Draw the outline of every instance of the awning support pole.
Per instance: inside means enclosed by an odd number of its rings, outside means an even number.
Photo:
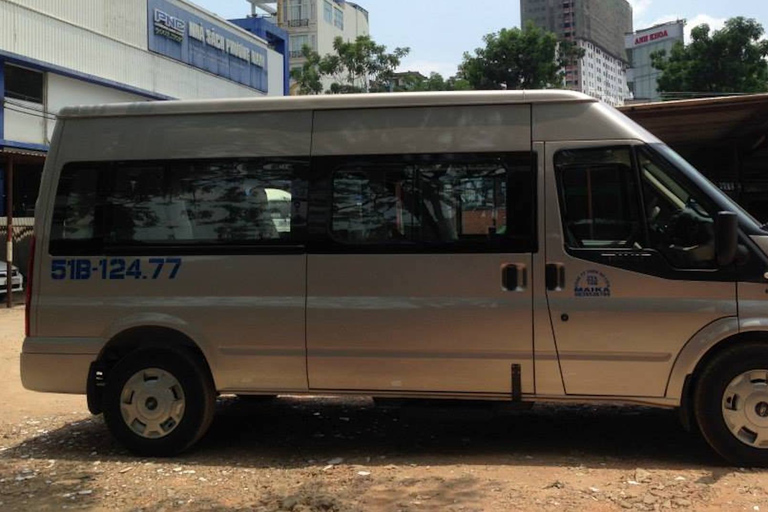
[[[13,294],[12,296],[13,280],[12,272],[13,264],[13,185],[14,163],[14,157],[11,153],[8,157],[8,164],[6,178],[6,201],[7,223],[6,252],[6,258],[7,262],[6,269],[6,304],[7,308],[13,308]]]

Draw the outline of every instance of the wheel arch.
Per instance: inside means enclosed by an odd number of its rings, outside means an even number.
[[[739,324],[734,317],[714,322],[703,329],[686,344],[678,356],[668,382],[666,397],[679,400],[681,409],[681,420],[689,431],[695,424],[693,413],[692,400],[698,383],[698,379],[704,368],[724,351],[738,345],[757,341],[768,343],[768,331],[764,327],[751,329],[745,328],[743,323]]]
[[[119,361],[127,355],[139,349],[152,349],[176,351],[183,351],[197,358],[216,389],[215,375],[210,361],[202,347],[189,336],[179,330],[165,326],[150,325],[129,327],[113,335],[102,348],[97,358],[92,364],[88,375],[87,390],[89,410],[94,414],[101,413],[101,393],[110,369]]]

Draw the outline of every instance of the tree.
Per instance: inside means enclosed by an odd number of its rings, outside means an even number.
[[[449,91],[468,90],[471,88],[468,82],[458,75],[451,77],[446,80],[440,73],[431,72],[429,78],[417,73],[405,73],[400,84],[392,88],[393,92],[411,92],[434,91]]]
[[[292,70],[291,77],[298,83],[300,94],[319,94],[322,90],[322,79],[330,76],[333,80],[328,93],[339,94],[389,90],[389,83],[402,58],[410,52],[409,48],[396,48],[392,53],[388,53],[386,46],[377,44],[368,36],[360,36],[354,41],[345,41],[340,37],[335,38],[333,45],[334,53],[322,57],[316,52],[305,46],[301,51],[306,60],[302,67]]]
[[[474,55],[465,52],[463,62],[460,67],[460,73],[474,89],[492,90],[499,89],[527,89],[558,88],[563,86],[565,67],[578,61],[584,54],[584,50],[567,41],[558,41],[555,34],[542,30],[529,21],[523,29],[513,28],[484,36],[485,47],[476,49]]]
[[[692,96],[727,93],[755,93],[768,91],[768,41],[761,39],[765,29],[753,19],[736,17],[727,20],[724,28],[711,34],[709,26],[705,24],[695,27],[691,33],[691,42],[685,47],[681,42],[673,47],[668,58],[665,51],[654,52],[651,56],[653,66],[662,72],[658,82],[658,91],[665,93],[687,93]]]
[[[300,68],[292,69],[290,75],[292,79],[296,81],[300,95],[320,94],[323,90],[320,67],[321,59],[317,52],[312,51],[309,46],[304,45],[301,51],[305,61]]]

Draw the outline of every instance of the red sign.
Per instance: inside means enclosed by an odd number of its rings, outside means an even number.
[[[639,45],[665,38],[669,36],[667,30],[663,30],[658,32],[638,37],[635,40],[635,46]]]

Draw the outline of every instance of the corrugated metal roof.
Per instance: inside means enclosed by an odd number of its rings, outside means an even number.
[[[0,154],[6,154],[23,156],[28,157],[33,157],[46,158],[47,156],[46,152],[15,148],[7,147],[0,147]]]
[[[659,138],[669,143],[703,143],[748,137],[753,135],[757,136],[768,133],[768,94],[749,95],[695,99],[633,105],[622,107],[619,110],[643,126]]]

